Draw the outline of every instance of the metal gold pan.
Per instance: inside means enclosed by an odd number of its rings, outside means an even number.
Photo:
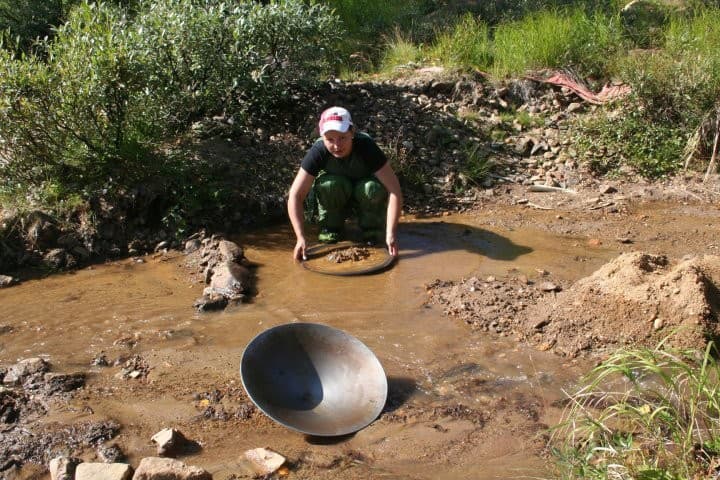
[[[251,400],[267,415],[278,423],[302,433],[319,436],[338,436],[355,432],[365,427],[377,418],[384,407],[387,396],[387,380],[382,366],[371,350],[356,338],[340,330],[325,325],[309,323],[291,323],[274,327],[259,334],[246,347],[241,360],[240,373],[243,385]]]
[[[303,260],[302,265],[305,269],[318,273],[327,275],[344,276],[349,276],[362,275],[381,272],[391,266],[397,258],[390,255],[385,247],[371,246],[366,245],[349,241],[344,241],[334,244],[321,244],[310,247],[306,251],[307,258]],[[326,260],[327,256],[333,252],[345,250],[352,247],[363,249],[370,253],[369,258],[356,262],[351,261],[335,264]]]

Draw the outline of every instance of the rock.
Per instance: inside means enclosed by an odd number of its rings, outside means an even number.
[[[25,234],[25,236],[33,247],[42,250],[49,248],[57,243],[60,232],[54,220],[50,216],[38,211],[31,213],[29,220],[30,225]]]
[[[170,246],[170,242],[165,240],[166,241],[162,241],[157,244],[154,249],[154,252],[157,252],[168,249]]]
[[[203,312],[211,311],[220,310],[224,309],[229,303],[228,298],[223,295],[219,293],[212,293],[209,295],[205,295],[195,301],[193,305],[198,311]]]
[[[98,446],[97,451],[98,457],[105,463],[119,463],[125,461],[125,454],[119,446],[114,444],[110,445],[102,445]]]
[[[0,288],[6,288],[18,283],[18,279],[10,276],[4,275],[0,275]]]
[[[583,106],[581,103],[575,102],[571,102],[568,106],[566,110],[567,113],[573,113],[582,110]]]
[[[200,249],[202,244],[200,240],[196,238],[195,239],[191,239],[185,242],[184,251],[185,254],[189,254],[194,252]]]
[[[71,480],[75,479],[76,467],[83,461],[77,458],[60,456],[52,459],[49,463],[49,469],[51,480]]]
[[[264,448],[258,448],[245,451],[244,456],[250,463],[256,476],[263,476],[270,475],[279,469],[286,461],[285,457],[271,450]]]
[[[81,372],[71,374],[51,373],[47,373],[43,375],[42,390],[47,395],[51,395],[59,393],[68,392],[75,390],[84,386],[85,382],[85,374]]]
[[[173,457],[185,452],[199,448],[199,446],[196,442],[189,440],[179,431],[173,428],[166,428],[153,435],[151,441],[157,445],[157,455],[161,457]]]
[[[67,254],[65,249],[61,248],[54,248],[47,252],[43,257],[42,263],[46,267],[53,270],[57,270],[61,269],[66,266],[67,262]]]
[[[19,385],[27,378],[35,374],[47,372],[49,369],[49,364],[43,359],[39,357],[35,357],[22,360],[9,368],[3,380],[6,385]]]
[[[80,463],[76,469],[75,480],[130,480],[134,478],[132,468],[129,464],[115,463],[110,464],[104,463]]]
[[[530,137],[520,137],[516,142],[514,148],[515,153],[522,156],[528,156],[532,150],[534,145],[535,145],[535,141]]]
[[[189,466],[182,462],[173,459],[156,457],[147,457],[142,459],[132,480],[212,480],[212,475],[203,469],[195,466]]]
[[[599,193],[602,194],[608,194],[615,193],[618,191],[617,190],[614,186],[610,185],[601,185],[599,189]]]
[[[227,296],[240,295],[245,291],[249,282],[250,274],[248,269],[234,262],[227,261],[214,267],[213,274],[210,284],[214,291],[223,293]]]
[[[89,250],[83,246],[76,246],[72,248],[71,253],[82,260],[88,259],[91,255]]]
[[[539,284],[538,288],[542,291],[547,292],[552,292],[561,290],[560,287],[555,284],[551,282],[544,282],[540,284]]]
[[[238,262],[244,258],[244,252],[242,248],[235,243],[230,241],[225,240],[221,240],[218,245],[218,252],[223,260],[231,262]]]

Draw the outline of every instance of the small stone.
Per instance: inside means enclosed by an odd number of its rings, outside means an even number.
[[[154,251],[157,252],[167,249],[170,245],[170,242],[168,241],[161,241],[155,246]]]
[[[559,291],[560,287],[555,284],[551,282],[544,282],[539,285],[539,289],[542,291],[546,292],[550,292]]]
[[[245,458],[251,463],[255,474],[261,476],[270,475],[279,469],[285,462],[285,458],[277,453],[265,448],[257,448],[255,449],[247,450],[244,454]]]
[[[157,455],[161,457],[171,456],[172,457],[177,455],[183,451],[191,442],[181,432],[173,428],[166,428],[153,435],[151,441],[157,445]]]
[[[22,383],[24,379],[34,374],[47,372],[49,369],[49,364],[43,359],[39,357],[34,357],[21,360],[9,368],[3,380],[5,384],[17,385]]]
[[[76,468],[83,461],[77,458],[60,456],[52,459],[49,464],[49,471],[51,476],[51,480],[73,480],[75,477]]]
[[[663,322],[662,318],[656,318],[653,322],[653,329],[656,331],[662,329],[664,325],[664,320]]]

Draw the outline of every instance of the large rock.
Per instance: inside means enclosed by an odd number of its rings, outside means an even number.
[[[156,457],[146,457],[141,460],[140,464],[136,470],[133,480],[212,480],[212,475],[200,467],[189,466],[182,462],[173,459]]]
[[[133,478],[133,471],[130,465],[119,463],[105,464],[107,463],[81,463],[76,469],[75,480],[131,480]]]
[[[35,374],[47,372],[50,368],[48,362],[39,357],[35,357],[31,358],[23,359],[9,368],[2,382],[8,385],[17,385],[22,384],[25,379]]]
[[[27,241],[31,246],[40,250],[44,250],[57,244],[57,240],[60,235],[60,230],[54,220],[47,214],[37,211],[29,215],[28,222],[29,226],[25,232],[25,237]]]

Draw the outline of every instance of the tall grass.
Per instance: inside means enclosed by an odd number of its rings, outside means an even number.
[[[704,10],[689,18],[676,16],[670,21],[666,30],[663,48],[649,52],[629,54],[622,62],[620,72],[642,97],[647,99],[651,107],[671,108],[680,113],[688,108],[704,111],[715,102],[720,92],[720,50],[716,47],[720,41],[720,9]],[[687,98],[694,98],[692,103],[687,102]],[[657,105],[662,101],[666,105]]]
[[[605,69],[615,50],[621,45],[621,31],[614,18],[598,13],[589,14],[579,8],[567,12],[559,11],[544,11],[517,21],[499,25],[494,32],[493,45],[494,58],[493,73],[499,77],[522,74],[535,69],[574,66],[587,73],[599,73]]]
[[[442,31],[438,34],[433,45],[430,49],[430,55],[442,64],[454,67],[471,67],[485,71],[489,69],[492,64],[493,58],[489,34],[489,29],[486,23],[470,14],[465,14],[453,28]]]
[[[656,348],[619,351],[593,370],[582,388],[572,395],[564,420],[553,433],[552,442],[562,478],[649,479],[708,478],[720,459],[720,367],[715,346],[711,342],[705,351],[669,349],[662,346]]]
[[[412,42],[404,37],[398,29],[394,36],[387,40],[387,45],[382,57],[380,71],[392,76],[399,69],[416,67],[423,59],[423,50]]]

